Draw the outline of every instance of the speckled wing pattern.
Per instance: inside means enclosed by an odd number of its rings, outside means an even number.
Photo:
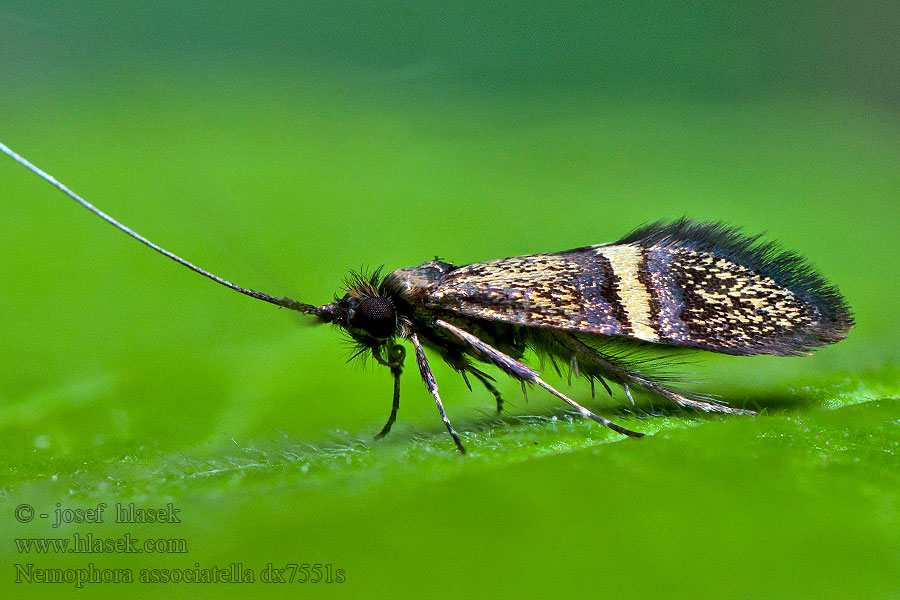
[[[437,281],[423,300],[427,308],[522,325],[612,336],[739,355],[763,354],[788,355],[808,353],[813,348],[843,339],[854,320],[842,296],[799,256],[782,250],[773,242],[763,243],[723,224],[681,220],[670,223],[658,223],[639,229],[616,243],[583,247],[567,251],[506,258],[453,268]]]

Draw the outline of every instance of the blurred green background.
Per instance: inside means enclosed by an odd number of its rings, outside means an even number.
[[[10,1],[0,4],[0,139],[101,207],[163,246],[239,284],[313,303],[329,301],[349,268],[411,266],[436,255],[460,263],[613,241],[641,223],[680,215],[730,222],[767,235],[802,253],[845,293],[858,318],[848,340],[806,358],[740,358],[700,355],[686,369],[704,390],[764,411],[757,418],[721,418],[680,411],[647,397],[629,410],[620,393],[591,401],[587,384],[547,376],[576,398],[629,427],[655,434],[637,442],[572,418],[548,395],[534,392],[526,405],[516,384],[501,379],[510,414],[496,420],[489,393],[468,390],[448,368],[434,364],[444,402],[472,455],[458,458],[415,371],[407,367],[400,418],[388,440],[370,443],[389,412],[391,380],[386,370],[347,365],[348,345],[336,332],[218,287],[126,238],[8,159],[0,159],[0,334],[0,553],[3,596],[244,597],[251,594],[322,597],[900,597],[900,411],[898,239],[900,216],[900,44],[897,3],[584,3],[522,2],[42,3]],[[247,569],[318,563],[345,570],[345,583],[88,585],[16,583],[16,563],[44,568],[194,569],[238,563]],[[25,502],[41,512],[100,504],[179,507],[182,524],[144,525],[102,524],[17,523],[14,508]],[[63,554],[18,552],[14,539],[74,536],[181,538],[189,551],[181,554]]]

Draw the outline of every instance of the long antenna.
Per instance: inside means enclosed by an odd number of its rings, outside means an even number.
[[[318,314],[317,308],[313,305],[302,303],[287,297],[276,297],[260,292],[244,288],[217,276],[203,269],[159,246],[113,218],[79,196],[52,176],[41,169],[0,142],[0,150],[25,167],[55,187],[93,213],[125,233],[149,247],[188,268],[220,284],[246,295],[286,308],[299,311],[305,314]]]

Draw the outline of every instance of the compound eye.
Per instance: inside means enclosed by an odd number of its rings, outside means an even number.
[[[397,326],[396,316],[392,302],[388,298],[378,297],[364,298],[359,304],[352,319],[352,325],[363,330],[376,339],[386,339],[395,334]]]

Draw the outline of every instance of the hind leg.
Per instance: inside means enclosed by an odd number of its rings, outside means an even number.
[[[516,360],[473,335],[445,321],[438,319],[434,323],[451,333],[459,339],[471,346],[473,350],[500,368],[509,375],[521,381],[539,385],[577,410],[579,414],[621,434],[633,437],[643,437],[644,434],[632,431],[618,425],[594,413],[560,392],[545,382],[534,369]]]
[[[574,335],[566,332],[554,332],[554,338],[559,347],[555,351],[570,353],[579,366],[582,374],[604,377],[624,387],[627,398],[633,403],[629,386],[641,387],[655,394],[668,399],[680,405],[711,412],[746,415],[755,415],[754,411],[732,407],[722,404],[707,401],[697,397],[690,397],[670,389],[648,374],[640,371],[634,364],[630,364],[621,357],[608,356],[584,342]]]

